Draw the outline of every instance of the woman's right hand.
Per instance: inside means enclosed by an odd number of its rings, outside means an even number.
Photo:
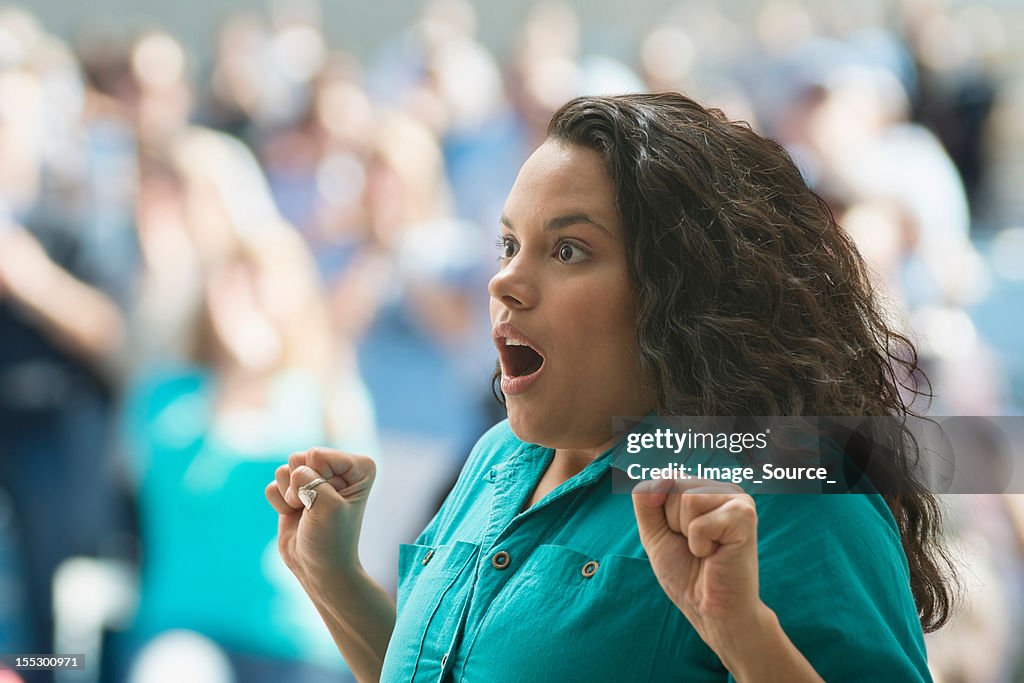
[[[275,480],[266,486],[265,495],[279,515],[278,549],[285,563],[305,588],[317,590],[328,576],[350,576],[359,570],[358,543],[365,506],[376,474],[375,462],[370,458],[325,448],[313,448],[306,451],[292,454],[287,463],[276,470]],[[310,509],[305,509],[297,494],[299,488],[319,477],[329,480],[315,488],[317,497]]]

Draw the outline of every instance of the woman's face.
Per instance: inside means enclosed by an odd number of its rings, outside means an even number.
[[[501,221],[501,265],[490,283],[490,313],[501,366],[501,383],[513,432],[522,440],[556,448],[594,448],[606,444],[612,436],[611,417],[645,414],[655,406],[649,392],[641,388],[636,335],[636,307],[627,267],[624,229],[616,205],[614,187],[600,155],[593,150],[548,140],[524,164],[507,199]]]

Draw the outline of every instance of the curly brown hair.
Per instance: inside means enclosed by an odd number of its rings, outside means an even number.
[[[638,303],[637,340],[646,377],[653,379],[658,414],[703,416],[886,416],[906,419],[917,396],[931,397],[930,385],[919,367],[914,343],[891,327],[863,260],[849,236],[838,225],[828,205],[808,187],[789,155],[778,143],[754,133],[746,123],[729,121],[720,110],[706,108],[677,92],[577,98],[560,107],[549,124],[548,139],[595,150],[603,156],[614,185],[627,236],[627,260]],[[924,631],[935,631],[949,619],[956,580],[955,564],[940,542],[941,510],[935,497],[912,476],[918,446],[912,437],[896,443],[896,457],[880,464],[889,483],[881,492],[896,521],[909,565],[912,591]]]

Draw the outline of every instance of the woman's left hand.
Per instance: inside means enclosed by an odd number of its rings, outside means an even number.
[[[633,500],[640,538],[659,583],[670,599],[683,613],[706,643],[723,658],[764,622],[768,609],[759,598],[757,543],[757,513],[754,500],[736,485],[707,479],[645,481],[634,489]]]

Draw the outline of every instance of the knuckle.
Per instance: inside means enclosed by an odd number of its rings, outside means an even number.
[[[745,521],[756,521],[757,517],[757,513],[756,508],[751,504],[747,504],[742,498],[738,498],[731,501],[731,509],[732,513],[742,520]]]
[[[711,515],[703,515],[692,520],[688,526],[688,535],[692,537],[706,535],[712,528],[715,523],[715,521]]]
[[[666,514],[671,515],[675,515],[682,512],[682,496],[675,494],[668,494],[665,499],[663,505]]]
[[[686,527],[686,536],[692,539],[699,539],[710,534],[714,527],[714,523],[712,518],[705,515],[690,520]]]
[[[308,453],[311,458],[318,460],[325,460],[339,457],[337,456],[345,455],[340,451],[330,448],[322,446],[316,446],[309,449]]]
[[[336,466],[347,463],[351,460],[346,453],[322,446],[317,446],[309,450],[309,464],[313,466],[318,470],[323,472],[327,470],[334,472]]]
[[[309,464],[319,470],[325,467],[330,468],[334,464],[345,462],[345,458],[342,452],[324,447],[314,447],[309,450]]]
[[[693,516],[696,512],[697,497],[694,495],[681,494],[675,497],[678,501],[680,513],[687,516]]]

